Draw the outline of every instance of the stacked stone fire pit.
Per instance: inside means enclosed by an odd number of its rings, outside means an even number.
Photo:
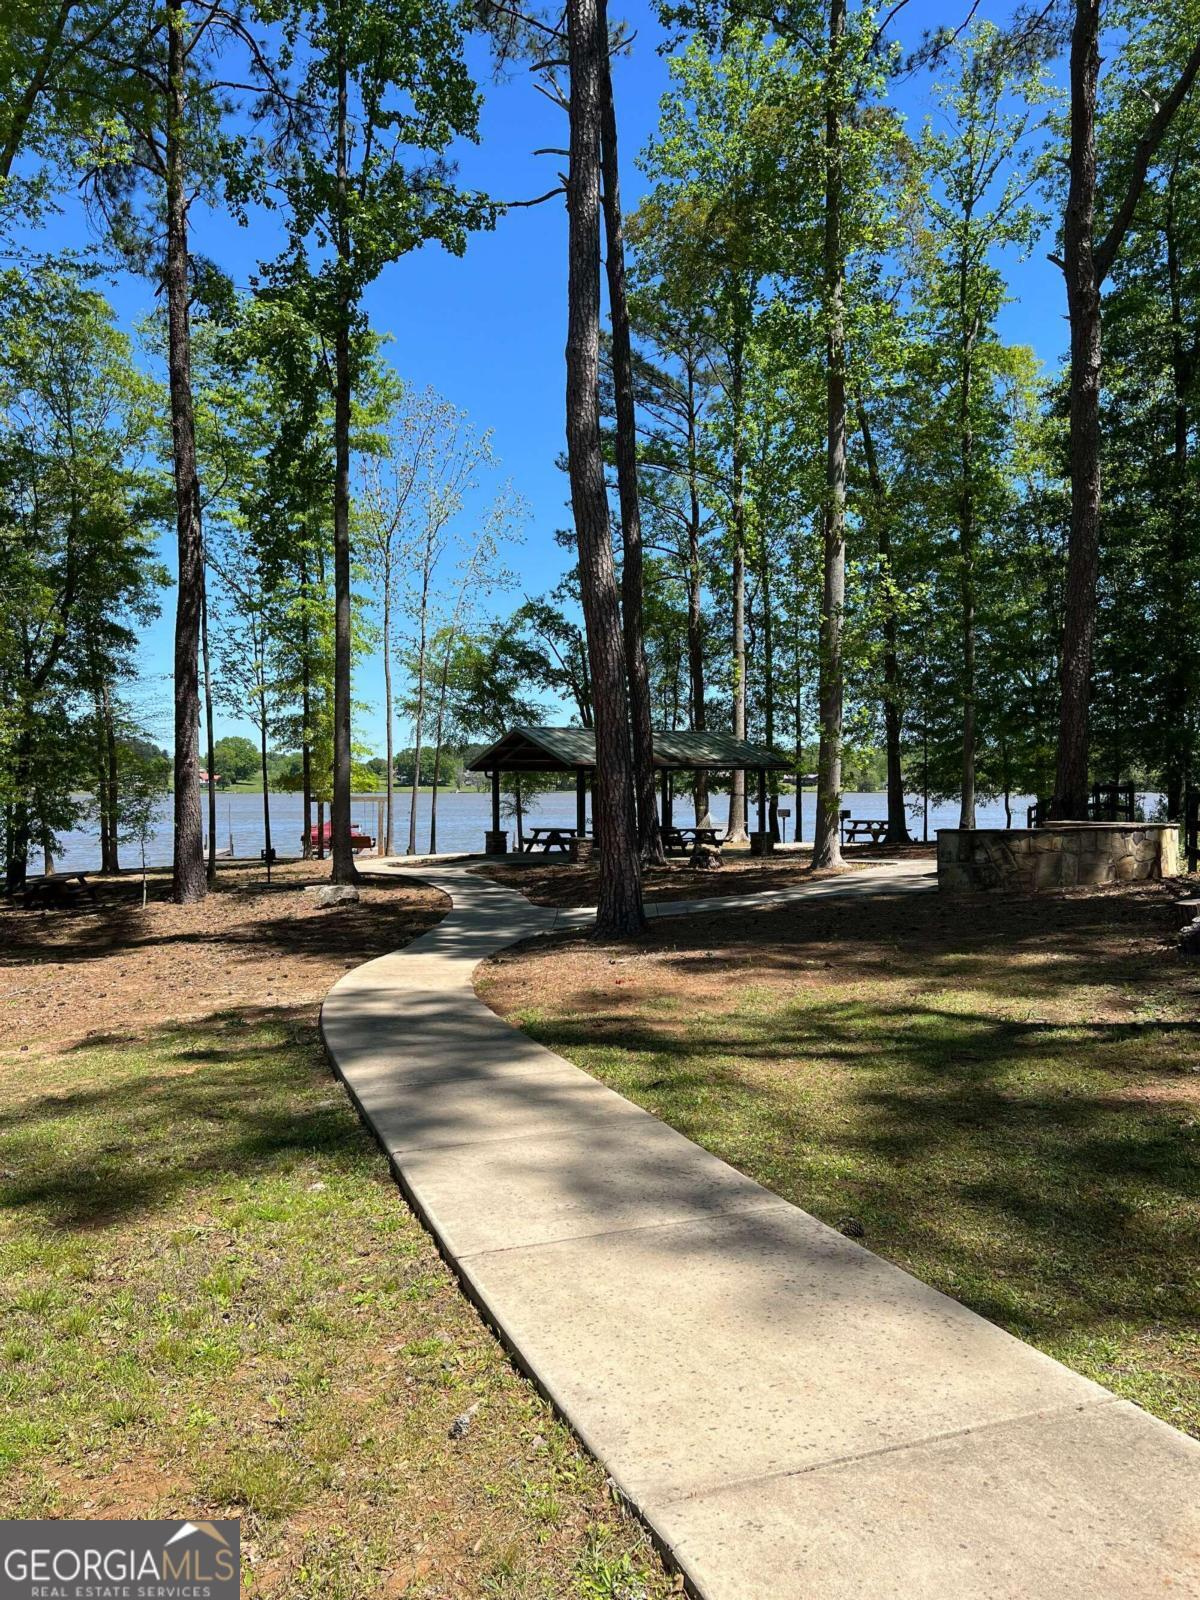
[[[1164,878],[1179,875],[1178,832],[1176,824],[1124,822],[1052,822],[1035,829],[943,829],[938,831],[938,879],[941,890],[960,893],[988,891],[1034,893],[1074,887]]]

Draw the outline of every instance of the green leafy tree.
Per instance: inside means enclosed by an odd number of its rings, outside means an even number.
[[[138,631],[157,612],[156,595],[165,578],[153,551],[154,534],[164,508],[163,486],[147,466],[150,387],[133,369],[128,340],[115,329],[111,308],[75,272],[46,267],[10,290],[0,328],[0,585],[6,601],[0,616],[0,697],[7,711],[0,726],[6,869],[9,886],[20,886],[31,846],[53,853],[58,833],[76,822],[90,790],[100,807],[105,869],[115,868],[117,684],[131,672]]]
[[[117,819],[117,833],[119,840],[138,845],[142,877],[142,909],[147,905],[147,848],[161,817],[169,792],[171,773],[170,761],[163,752],[140,750],[125,742],[120,749],[120,802]]]
[[[333,352],[333,581],[335,618],[333,736],[333,876],[346,883],[357,877],[350,847],[351,737],[351,407],[358,370],[354,340],[362,325],[361,296],[385,266],[431,240],[460,255],[471,230],[489,224],[495,211],[482,196],[457,191],[447,153],[454,139],[476,137],[479,99],[464,60],[466,14],[450,0],[283,0],[267,12],[281,22],[291,57],[299,66],[298,98],[306,110],[305,136],[292,146],[277,179],[286,200],[290,250],[273,268],[272,279],[303,303],[312,326]]]
[[[257,175],[246,157],[246,135],[230,131],[233,101],[249,116],[282,101],[272,63],[244,4],[205,6],[189,0],[131,0],[111,7],[103,25],[81,40],[74,68],[87,74],[96,109],[81,138],[69,144],[69,159],[86,173],[85,188],[107,224],[110,241],[133,268],[147,272],[163,289],[166,308],[166,353],[176,529],[176,604],[174,654],[174,896],[181,903],[198,900],[206,891],[199,775],[199,664],[204,603],[204,548],[192,373],[192,306],[208,275],[190,250],[190,216],[196,203],[225,203],[239,210],[256,189]],[[73,101],[73,76],[56,79],[57,104]],[[238,60],[237,77],[227,76],[219,63],[232,53]]]
[[[961,656],[956,674],[962,739],[960,828],[975,827],[979,703],[978,626],[980,563],[988,560],[989,542],[1003,514],[1010,414],[1003,393],[1018,361],[997,336],[997,322],[1005,297],[1000,257],[1005,249],[1029,252],[1040,235],[1044,220],[1029,198],[1044,177],[1046,163],[1035,143],[1039,112],[1048,97],[1041,67],[1022,68],[1001,48],[998,29],[981,23],[962,36],[949,55],[950,80],[934,89],[940,116],[926,124],[917,154],[927,187],[916,255],[913,415],[921,437],[912,444],[927,492],[924,505],[927,527],[943,531],[937,562],[940,575],[954,574]]]
[[[214,747],[214,753],[222,781],[232,784],[241,784],[253,777],[259,765],[259,753],[251,740],[241,735],[228,735],[216,740]]]

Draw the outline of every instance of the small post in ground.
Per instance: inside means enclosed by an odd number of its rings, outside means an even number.
[[[775,842],[774,835],[767,830],[767,777],[765,768],[758,768],[757,773],[757,830],[751,833],[750,840],[751,854],[762,856],[773,852]]]

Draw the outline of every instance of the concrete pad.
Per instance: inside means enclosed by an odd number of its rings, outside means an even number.
[[[937,889],[936,863],[920,858],[897,861],[851,873],[844,877],[797,884],[793,887],[751,892],[743,895],[717,895],[681,900],[646,900],[646,914],[650,921],[661,917],[696,915],[715,912],[745,912],[768,911],[793,902],[818,897],[841,898],[863,894],[928,892]],[[587,926],[596,916],[595,906],[584,908],[563,908],[558,911],[557,930]]]
[[[432,866],[414,875],[452,894],[454,911],[404,951],[364,964],[332,989],[321,1017],[331,1055],[437,1239],[522,1362],[608,1469],[706,1600],[926,1600],[1134,1600],[1167,1593],[1200,1599],[1200,1446],[1044,1356],[779,1199],[498,1018],[474,996],[469,977],[477,961],[519,939],[588,920],[589,912],[530,907],[519,894],[464,870]],[[927,891],[935,883],[929,863],[910,862],[774,893],[659,905],[661,915],[744,911],[804,899]]]
[[[893,893],[922,893],[937,889],[935,864],[919,858],[878,868],[852,872],[843,877],[735,896],[712,896],[688,900],[647,902],[647,913],[653,917],[763,911],[814,898],[846,898]]]
[[[394,1157],[420,1149],[464,1146],[486,1141],[553,1136],[577,1130],[585,1138],[600,1136],[608,1129],[624,1129],[649,1115],[569,1064],[554,1059],[532,1068],[449,1070],[439,1078],[423,1072],[410,1079],[383,1066],[352,1072],[346,1078],[385,1149]]]
[[[775,1207],[468,1258],[463,1271],[568,1416],[586,1421],[586,1440],[637,1504],[655,1503],[973,1427],[1105,1399],[1103,1390],[787,1203]]]
[[[1197,1450],[1194,1442],[1123,1401],[1017,1421],[658,1507],[654,1524],[700,1593],[749,1600],[910,1600],[941,1596],[949,1600],[1193,1600],[1200,1595],[1200,1500],[1197,1496]]]
[[[612,1125],[491,1142],[464,1150],[423,1149],[409,1153],[404,1162],[406,1184],[427,1220],[457,1259],[487,1250],[506,1250],[733,1211],[788,1204],[647,1113],[642,1120],[614,1119]]]
[[[339,991],[335,1002],[328,1002],[322,1011],[322,1029],[327,1045],[342,1068],[359,1072],[384,1070],[408,1083],[520,1069],[545,1071],[551,1060],[589,1082],[595,1081],[519,1032],[478,1002],[464,985],[443,990],[415,989],[404,994],[402,1005],[391,989],[359,995],[352,991]]]

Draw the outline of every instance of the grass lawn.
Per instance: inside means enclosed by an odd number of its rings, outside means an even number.
[[[0,1516],[241,1516],[245,1594],[286,1600],[471,1596],[628,1600],[666,1595],[672,1587],[640,1528],[613,1503],[602,1474],[507,1360],[396,1191],[383,1157],[355,1118],[316,1038],[316,1004],[357,942],[362,956],[398,944],[438,918],[438,896],[403,885],[366,890],[362,905],[319,913],[298,890],[311,868],[285,871],[270,896],[249,868],[223,873],[223,892],[196,909],[169,906],[161,889],[145,918],[110,884],[101,914],[2,913],[6,951],[0,987]]]
[[[1200,1425],[1200,968],[1180,960],[1170,938],[1182,924],[1167,885],[1022,901],[928,897],[803,903],[757,916],[688,918],[655,924],[640,944],[604,946],[573,936],[499,956],[479,981],[483,997],[534,1035],[783,1196],[834,1225],[862,1224],[866,1245],[1066,1363],[1196,1436]]]

